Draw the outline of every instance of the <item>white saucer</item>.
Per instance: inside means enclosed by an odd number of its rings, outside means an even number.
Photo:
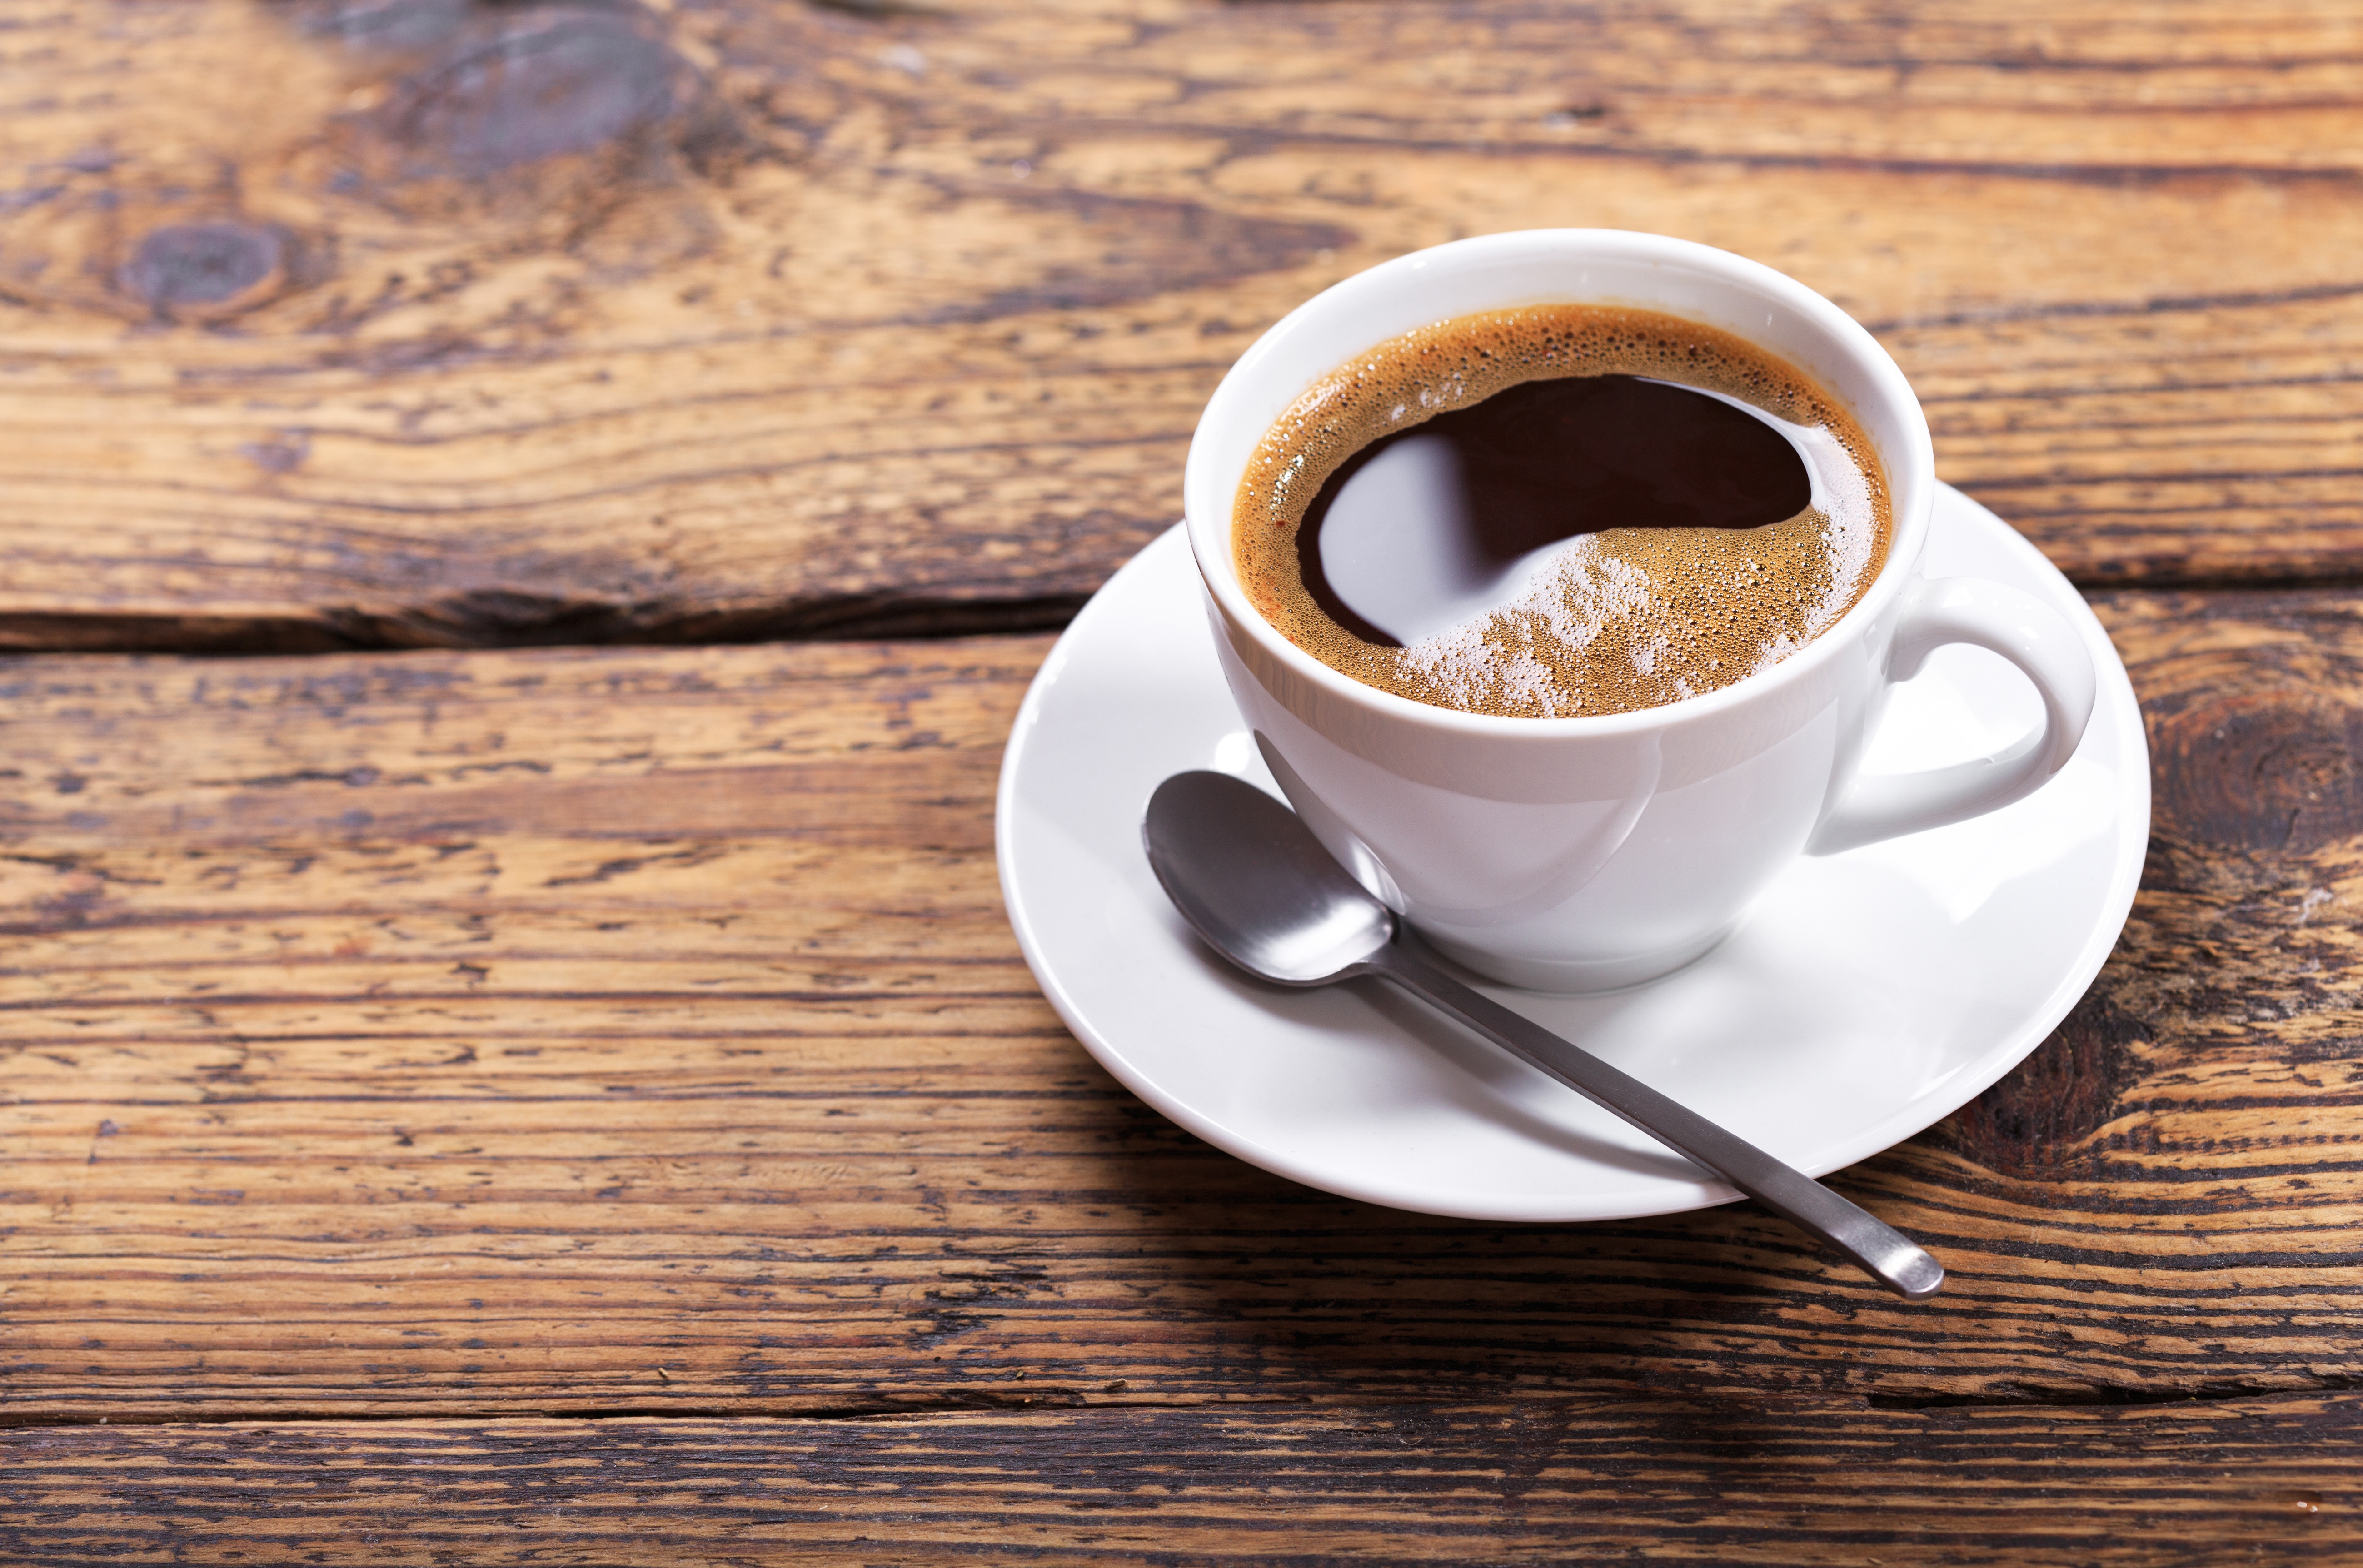
[[[1150,545],[1087,604],[1051,652],[1020,709],[1000,778],[996,839],[1005,905],[1026,956],[1056,1010],[1098,1060],[1133,1092],[1197,1136],[1271,1172],[1347,1197],[1416,1211],[1502,1221],[1598,1220],[1681,1211],[1737,1196],[1657,1143],[1375,980],[1297,992],[1247,979],[1203,946],[1163,898],[1141,851],[1140,817],[1155,784],[1182,769],[1216,767],[1278,795],[1219,674],[1194,566],[1179,525]],[[2099,701],[2081,747],[2062,773],[2021,803],[1969,823],[1793,866],[1724,945],[1674,977],[1623,992],[1571,999],[1484,986],[1483,989],[1813,1175],[1862,1160],[1930,1125],[1994,1082],[2047,1038],[2100,970],[2127,917],[2144,858],[2150,813],[2147,747],[2130,681],[2100,624],[2063,577],[2006,524],[1949,487],[1940,486],[1925,568],[1933,575],[1987,575],[2037,592],[2083,630],[2101,675]],[[1984,650],[1951,646],[1898,690],[1869,756],[1872,771],[1903,770],[1986,754],[2040,719],[2025,679]]]

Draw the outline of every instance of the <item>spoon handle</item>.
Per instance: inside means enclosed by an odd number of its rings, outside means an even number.
[[[1901,1297],[1924,1300],[1943,1285],[1944,1270],[1929,1253],[1897,1231],[1810,1177],[1614,1067],[1436,968],[1392,943],[1365,960],[1369,971],[1384,976],[1550,1077],[1712,1171],[1809,1233],[1828,1242]]]

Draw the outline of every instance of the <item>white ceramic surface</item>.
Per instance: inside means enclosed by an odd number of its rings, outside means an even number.
[[[1164,900],[1142,853],[1138,826],[1149,791],[1171,772],[1217,767],[1278,793],[1224,684],[1193,559],[1177,526],[1116,574],[1056,645],[1020,709],[1001,776],[996,835],[1005,903],[1024,953],[1052,1004],[1093,1055],[1132,1091],[1192,1132],[1270,1171],[1345,1196],[1408,1209],[1486,1220],[1571,1221],[1676,1211],[1731,1199],[1733,1191],[1576,1096],[1374,981],[1300,993],[1249,981],[1203,947]],[[1633,989],[1579,998],[1482,988],[1812,1174],[1840,1168],[1912,1135],[1987,1088],[2038,1044],[2080,996],[2108,955],[2130,909],[2148,834],[2149,778],[2145,735],[2124,668],[2089,608],[2032,547],[1976,502],[1939,486],[1925,570],[1993,578],[2035,592],[2075,624],[2100,671],[2100,695],[2083,746],[2036,793],[1985,817],[1836,855],[1792,861],[1729,939],[1685,970]],[[1919,678],[1897,687],[1866,762],[1872,772],[1922,768],[1987,753],[2036,722],[2036,696],[1995,654],[1956,645],[1934,652]]]
[[[2093,669],[2072,626],[2011,586],[1954,581],[1932,591],[1920,573],[1936,485],[1925,420],[1901,371],[1868,331],[1807,287],[1760,264],[1693,242],[1621,230],[1556,229],[1482,236],[1395,259],[1326,289],[1269,329],[1223,379],[1194,431],[1183,483],[1189,537],[1213,609],[1226,678],[1285,794],[1326,846],[1431,942],[1476,969],[1519,986],[1573,992],[1609,989],[1669,972],[1721,941],[1745,909],[1792,859],[1957,821],[2003,806],[2047,780],[2076,747],[2091,705]],[[1238,582],[1231,547],[1235,500],[1249,458],[1277,419],[1309,386],[1357,354],[1416,326],[1482,310],[1566,300],[1645,306],[1730,331],[1804,368],[1853,410],[1880,452],[1893,503],[1887,561],[1837,622],[1777,663],[1714,691],[1639,712],[1537,719],[1461,712],[1384,692],[1325,666],[1262,620]],[[1860,784],[1856,767],[1892,681],[1911,675],[1925,648],[1965,641],[2010,657],[2043,697],[2031,727],[1955,767]]]

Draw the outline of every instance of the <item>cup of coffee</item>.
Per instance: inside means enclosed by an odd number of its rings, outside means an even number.
[[[1921,574],[1936,483],[1926,422],[1902,373],[1866,330],[1814,292],[1764,266],[1696,243],[1616,230],[1544,230],[1467,239],[1392,260],[1327,289],[1268,330],[1223,380],[1194,433],[1185,477],[1186,522],[1230,690],[1290,802],[1342,863],[1432,944],[1481,975],[1553,992],[1615,988],[1667,974],[1712,949],[1787,864],[1998,810],[2040,786],[2073,755],[2091,709],[2096,675],[2076,632],[2038,600],[2000,582]],[[1858,767],[1890,690],[1948,642],[1985,646],[2016,665],[2043,700],[2043,723],[1995,755],[1916,774],[1862,775]]]

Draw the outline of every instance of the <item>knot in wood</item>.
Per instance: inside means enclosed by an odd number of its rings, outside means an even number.
[[[2126,1114],[2122,1098],[2139,1082],[2143,1070],[2139,1050],[2150,1041],[2147,1028],[2102,995],[2087,996],[2038,1050],[2003,1078],[1938,1126],[1934,1137],[1958,1154],[2001,1176],[2022,1180],[2053,1180],[2076,1168],[2096,1176],[2112,1150],[2095,1143],[2095,1133]]]
[[[169,225],[148,233],[121,273],[122,287],[161,314],[218,315],[247,308],[273,293],[285,278],[286,247],[280,234],[270,228],[237,221]]]
[[[425,72],[415,83],[394,129],[394,138],[432,162],[461,174],[483,174],[564,154],[594,150],[654,125],[675,111],[682,61],[624,14],[560,11],[529,15]]]
[[[2355,759],[2363,745],[2363,713],[2313,693],[2284,690],[2205,695],[2155,722],[2160,823],[2202,842],[2246,849],[2304,852],[2363,834],[2363,775]]]

